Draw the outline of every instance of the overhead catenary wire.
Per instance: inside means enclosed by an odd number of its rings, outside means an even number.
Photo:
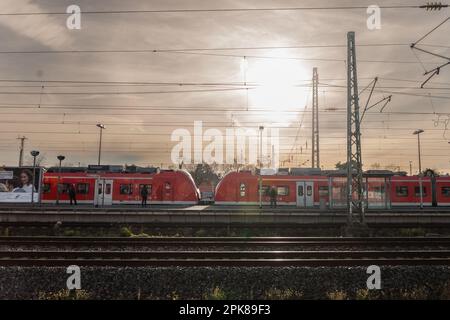
[[[412,51],[417,50],[423,53],[436,57],[446,60],[448,62],[441,64],[436,68],[429,70],[427,70],[424,65],[416,54],[415,55],[416,57],[422,65],[423,69],[425,70],[424,75],[430,75],[421,85],[421,89],[435,76],[440,74],[441,69],[449,65],[450,65],[450,57],[427,50],[418,47],[417,45],[423,40],[438,29],[443,25],[449,21],[450,21],[450,17],[447,17],[445,20],[431,30],[410,46]]]
[[[218,112],[229,111],[227,110],[210,110],[210,108],[206,109],[197,111],[202,113],[202,115],[207,113],[208,112]],[[104,110],[104,111],[103,115],[108,116],[109,112],[105,109],[112,108],[116,108],[114,107],[108,107],[107,105],[101,108],[99,106],[97,110]],[[43,113],[34,112],[31,110],[38,106],[36,104],[34,105],[30,105],[28,110],[30,111],[30,114],[45,114]],[[404,64],[409,63],[416,63],[418,62],[407,61],[403,61],[400,60],[396,61],[391,61],[394,63],[400,63]],[[335,114],[341,114],[342,112],[340,111],[336,113],[324,110],[320,112],[329,113],[330,115]],[[409,88],[397,86],[397,89],[414,90],[417,88]],[[98,90],[91,93],[89,92],[80,92],[79,90],[77,91],[81,94],[97,94]],[[172,111],[175,113],[180,114],[176,109],[169,110],[165,109],[166,110],[160,110],[165,112]],[[124,125],[128,123],[133,123],[134,122],[123,121],[123,123],[112,124],[115,125]],[[270,110],[263,110],[259,111],[255,111],[256,112],[267,113],[273,112]],[[164,125],[164,121],[158,121],[154,123],[156,124],[154,125]],[[128,94],[133,92],[135,91],[128,90],[130,91],[125,91],[119,94]],[[438,90],[436,89],[444,90],[448,90],[448,88],[433,88],[429,90]],[[262,56],[263,59],[267,58],[271,59],[272,58],[277,59],[278,57],[270,56],[266,57]],[[378,61],[373,60],[374,61],[378,63],[383,62],[390,61],[388,60],[376,60]],[[111,135],[112,133],[113,137],[118,137],[115,132],[111,129]],[[203,52],[196,52],[190,51],[194,54],[207,54]],[[217,84],[210,83],[208,84],[203,84],[206,86],[213,86]],[[394,86],[391,86],[384,89],[390,90],[394,88]],[[160,85],[158,84],[137,84],[140,85]],[[239,57],[240,55],[239,54],[233,55],[235,54],[232,54],[228,56],[234,56]],[[60,106],[59,107],[57,106],[56,105],[54,109],[59,108],[65,108]],[[82,108],[86,108],[84,109],[86,112],[89,107],[80,107]],[[105,83],[102,85],[108,86],[110,85],[109,83]],[[43,105],[43,109],[49,107],[44,104]],[[166,52],[170,52],[177,53],[176,51],[172,50]],[[20,54],[16,52],[17,53],[3,53],[6,54]],[[189,92],[189,90],[179,90],[185,92]],[[336,61],[340,62],[343,60],[335,59]],[[128,83],[124,83],[121,85],[129,85]],[[232,85],[240,86],[240,84],[234,84]],[[9,108],[12,106],[5,106],[5,108]],[[66,121],[67,124],[70,124],[70,121]],[[189,110],[188,106],[187,108],[182,110]],[[153,109],[149,111],[154,111],[158,109]],[[236,112],[241,112],[244,110],[239,110]],[[39,124],[38,120],[34,123]],[[210,48],[211,50],[215,50],[215,48]],[[67,94],[72,94],[71,92],[67,92]],[[289,112],[294,113],[294,111],[286,111]],[[434,115],[434,113],[426,113],[429,114]],[[180,86],[187,85],[185,84],[181,84]],[[2,115],[8,113],[5,113],[1,112]],[[279,57],[282,59],[287,57]],[[40,80],[36,82],[42,82],[42,80]],[[249,112],[252,112],[253,110],[250,109]],[[300,114],[297,110],[296,114]],[[176,122],[172,122],[173,124],[178,123]],[[215,122],[211,122],[210,125],[211,125]],[[258,50],[261,48],[258,48],[254,50]],[[366,60],[371,62],[373,61],[371,60]],[[110,84],[112,85],[117,85],[119,84]],[[151,125],[151,122],[149,121],[149,125]],[[66,52],[69,53],[75,53],[73,52]],[[68,113],[63,113],[66,114],[70,114],[70,112]],[[260,58],[256,56],[255,56],[255,58]],[[53,92],[49,92],[50,95]],[[62,92],[63,95],[66,92]],[[279,110],[275,110],[276,113]],[[396,128],[392,128],[393,131]],[[329,137],[325,137],[326,140]],[[51,53],[56,53],[54,52],[48,52]],[[172,85],[177,85],[175,84],[169,84]],[[94,109],[97,108],[97,107],[92,108]],[[98,114],[103,114],[99,112]],[[75,52],[78,53],[82,53],[80,52]],[[59,83],[54,83],[57,84],[61,84]],[[227,85],[231,85],[229,84],[224,84]],[[68,108],[72,108],[70,107],[65,107]],[[145,137],[145,134],[142,136]],[[184,52],[181,54],[185,54]],[[325,62],[326,58],[324,58]],[[194,84],[192,85],[196,85],[198,84]],[[52,86],[48,86],[49,88]],[[137,107],[135,108],[139,108],[141,107]],[[187,112],[184,114],[188,114]],[[425,119],[421,119],[419,120],[423,120]],[[241,123],[245,123],[247,122],[243,122]],[[124,109],[127,108],[126,106]],[[286,137],[289,138],[290,136]],[[429,97],[429,95],[426,96]],[[115,110],[112,111],[115,112]],[[4,122],[7,123],[7,121]],[[404,44],[407,45],[409,44]],[[437,44],[436,47],[438,46]],[[229,49],[224,49],[227,50]],[[292,57],[295,58],[297,57]],[[303,58],[298,58],[301,59]],[[341,79],[344,80],[346,79]],[[335,80],[338,81],[340,80]],[[102,84],[97,84],[100,85]],[[240,89],[242,88],[237,88]],[[44,95],[46,94],[45,92]],[[132,110],[134,109],[129,109]],[[83,112],[82,110],[81,113]],[[49,114],[51,113],[46,113]],[[83,113],[86,114],[88,113]],[[330,138],[333,139],[335,138]]]
[[[44,83],[46,88],[86,87],[119,86],[117,87],[126,86],[201,86],[245,86],[246,83],[249,86],[262,86],[265,84],[253,81],[249,82],[230,81],[226,82],[222,81],[213,82],[199,81],[185,81],[181,82],[174,81],[170,82],[158,81],[112,81],[90,80],[56,79],[41,80],[25,79],[0,79],[0,83],[12,83],[15,85],[0,85],[0,87],[11,88],[29,88],[41,88]],[[379,77],[380,80],[395,82],[422,83],[422,80],[406,79],[383,77]],[[293,83],[292,86],[300,86],[311,87],[311,79],[298,79],[297,83]],[[347,81],[343,78],[323,78],[322,81]],[[450,82],[435,82],[436,85],[446,85],[450,86]],[[358,77],[362,80],[373,80],[373,77]],[[404,88],[417,89],[417,87],[402,87]],[[403,88],[398,86],[394,88]],[[430,90],[435,88],[426,88]]]
[[[99,132],[89,131],[34,131],[22,130],[21,132],[25,134],[47,134],[70,135],[95,135]],[[148,132],[109,132],[108,135],[113,136],[167,136],[167,132],[162,133]],[[409,133],[408,136],[399,136],[388,138],[381,135],[380,136],[372,135],[370,137],[366,137],[366,139],[379,139],[381,138],[387,140],[417,140],[413,137],[409,137]],[[17,131],[7,130],[2,130],[0,134],[17,134]],[[344,139],[346,136],[326,136],[325,139]],[[279,139],[293,138],[297,137],[296,135],[284,135]],[[179,135],[182,136],[195,137],[201,135],[192,134],[187,135]],[[258,134],[253,135],[249,134],[245,137],[258,137]],[[436,138],[428,138],[424,140],[430,140],[432,141]],[[308,136],[300,136],[304,138]]]
[[[299,57],[287,56],[267,56],[243,54],[212,53],[186,50],[153,50],[148,50],[63,50],[59,51],[55,50],[51,51],[0,51],[0,54],[5,55],[17,54],[21,55],[36,54],[89,54],[122,53],[165,53],[187,55],[196,55],[218,57],[226,57],[240,59],[245,58],[250,59],[277,60],[289,60],[306,61],[329,62],[334,62],[341,63],[346,61],[344,59],[334,58]],[[357,63],[370,63],[405,64],[434,64],[437,62],[429,61],[416,61],[392,60],[383,59],[385,60],[367,59],[358,59]]]
[[[252,86],[216,88],[186,89],[188,90],[169,90],[147,91],[78,91],[69,91],[65,92],[55,91],[47,91],[43,92],[42,90],[38,91],[0,91],[0,95],[40,95],[38,96],[47,95],[127,95],[154,94],[197,93],[220,92],[247,91],[245,90],[256,90],[260,87],[264,88],[266,86],[263,85],[259,86]],[[409,92],[393,91],[389,91],[388,89],[418,90],[419,88],[414,87],[396,86],[380,86],[375,91],[375,92],[422,97],[429,97],[429,95]],[[345,88],[345,86],[326,83],[320,83],[319,87]],[[450,99],[450,96],[442,95],[436,95],[436,93],[431,98],[442,99]],[[309,84],[300,84],[296,85],[289,85],[285,87],[299,87],[310,88]],[[450,87],[436,87],[429,90],[441,90],[446,91],[450,90]]]
[[[146,110],[151,111],[175,111],[178,115],[180,111],[199,112],[222,112],[227,111],[249,113],[287,113],[302,114],[306,112],[302,111],[296,106],[279,108],[269,105],[259,105],[253,106],[248,110],[242,107],[238,107],[230,105],[210,105],[206,107],[183,106],[163,105],[126,105],[104,104],[45,104],[43,103],[39,105],[35,103],[0,103],[1,109],[28,109],[28,112],[33,111],[37,111],[41,114],[80,114],[80,110],[105,110],[142,111]],[[434,112],[416,111],[395,111],[383,113],[393,115],[425,115],[448,114],[448,112]],[[325,106],[319,109],[320,113],[338,114],[346,112],[344,108],[329,108]],[[42,113],[40,109],[76,109],[77,111],[70,112],[62,111],[59,113],[55,112],[49,113]],[[16,114],[9,112],[0,112],[0,114]],[[376,115],[379,113],[369,112],[368,114]],[[103,111],[101,114],[107,115],[110,114]],[[425,96],[429,99],[431,95]],[[115,115],[123,114],[117,112]],[[138,115],[146,115],[142,113]]]
[[[410,45],[413,47],[414,47],[427,37],[432,33],[435,31],[450,20],[450,17],[447,17],[446,19],[431,30],[428,32],[418,40],[412,44]]]
[[[0,121],[0,124],[25,124],[48,125],[74,125],[90,127],[94,126],[97,122],[68,121],[38,121],[28,120],[30,121],[22,120],[9,120],[5,121]],[[163,127],[172,127],[175,125],[184,125],[187,127],[191,127],[195,125],[193,123],[189,124],[182,122],[160,123],[162,122],[147,124],[149,123],[137,122],[129,122],[113,123],[109,122],[107,126],[120,126],[139,125],[143,127],[150,127],[154,128]],[[225,123],[213,122],[209,122],[206,124],[202,124],[202,128],[218,128],[231,129],[231,122]],[[390,127],[389,131],[413,131],[415,127]],[[236,127],[235,130],[243,129],[246,130],[255,130],[256,125],[261,122],[253,122],[247,127]],[[267,127],[270,129],[291,129],[289,130],[298,129],[295,127],[288,127],[274,124]],[[364,130],[380,130],[386,128],[380,127],[365,127]],[[345,129],[345,127],[339,126],[327,126],[327,129]],[[439,128],[423,128],[428,131],[443,131]],[[302,128],[305,129],[311,129],[310,125]]]
[[[233,12],[260,12],[283,11],[306,11],[329,10],[366,10],[368,6],[302,6],[304,7],[297,6],[295,7],[271,7],[249,8],[242,7],[238,8],[193,8],[189,9],[185,8],[169,9],[132,9],[110,10],[83,10],[82,13],[88,15],[111,14],[159,14],[182,13],[210,13]],[[385,5],[377,6],[381,9],[398,9],[402,10],[409,9],[433,9],[438,10],[449,7],[447,4],[437,3],[436,4],[418,5]],[[4,12],[0,13],[0,16],[18,16],[49,15],[66,15],[71,14],[64,11],[36,11],[34,12]]]
[[[12,54],[63,54],[112,53],[184,53],[197,52],[222,51],[237,51],[260,50],[274,50],[297,49],[308,49],[341,48],[346,48],[345,44],[334,43],[336,44],[317,44],[273,46],[266,46],[218,47],[170,48],[136,49],[89,49],[51,50],[1,50],[0,53],[5,55]],[[365,47],[369,48],[376,47],[410,47],[411,43],[361,43],[356,46],[361,48]],[[446,46],[438,44],[422,44],[422,46],[441,48],[450,48],[450,46]],[[248,56],[246,57],[251,57],[251,55],[239,55],[239,57]],[[345,59],[339,59],[339,61],[343,61]]]

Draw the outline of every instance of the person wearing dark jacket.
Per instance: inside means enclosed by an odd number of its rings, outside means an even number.
[[[277,191],[275,187],[273,185],[270,190],[270,206],[274,208],[276,208],[277,204]]]
[[[70,200],[70,205],[75,204],[73,205],[77,205],[76,195],[76,191],[74,185],[72,184],[70,184],[68,190],[68,192]]]
[[[144,185],[141,190],[141,200],[142,198],[141,206],[144,207],[147,205],[148,189],[146,185]]]

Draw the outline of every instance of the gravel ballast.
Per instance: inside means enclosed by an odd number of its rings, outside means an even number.
[[[366,282],[369,276],[365,267],[325,267],[321,268],[301,267],[213,267],[159,267],[138,267],[134,268],[112,267],[81,267],[81,294],[75,295],[79,299],[356,299],[450,299],[450,266],[381,266],[381,290],[367,290]],[[70,274],[66,274],[66,268],[58,267],[0,267],[0,299],[57,299],[74,298],[68,293],[66,282]]]

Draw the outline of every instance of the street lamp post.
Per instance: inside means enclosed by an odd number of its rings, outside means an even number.
[[[259,208],[262,209],[262,167],[262,139],[264,127],[262,126],[259,127],[260,134],[260,138],[259,159],[259,200]]]
[[[56,202],[57,206],[59,204],[60,190],[60,178],[61,172],[62,162],[65,158],[65,156],[61,155],[60,155],[56,157],[59,161],[59,171],[57,183],[57,197]]]
[[[29,153],[33,156],[33,166],[32,183],[32,188],[31,203],[34,204],[34,196],[35,178],[35,172],[36,162],[36,158],[40,153],[39,151],[35,150],[34,150]]]
[[[422,176],[421,155],[420,133],[424,133],[424,130],[420,129],[417,130],[412,133],[415,135],[417,135],[418,141],[418,152],[419,170],[419,180],[420,198],[420,207],[422,210],[423,206],[423,195]]]
[[[99,140],[99,144],[98,159],[98,165],[100,165],[101,161],[101,154],[102,138],[102,131],[106,128],[104,124],[99,123],[96,125],[99,129],[100,128]]]

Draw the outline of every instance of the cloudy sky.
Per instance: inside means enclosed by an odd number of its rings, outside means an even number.
[[[392,100],[380,114],[380,106],[372,108],[366,115],[362,124],[363,160],[366,169],[377,162],[383,166],[396,165],[409,172],[409,161],[417,170],[417,141],[411,133],[418,128],[423,129],[423,166],[450,172],[450,66],[445,68],[422,89],[423,73],[444,63],[443,59],[411,50],[408,45],[424,35],[449,16],[449,8],[435,13],[417,9],[382,9],[380,30],[369,31],[366,24],[368,16],[365,9],[326,10],[128,13],[104,14],[81,13],[81,30],[69,30],[66,26],[67,14],[1,15],[5,13],[63,13],[70,4],[77,4],[84,12],[95,11],[190,9],[357,6],[421,4],[425,1],[328,1],[252,0],[242,1],[190,0],[138,1],[100,0],[92,1],[58,0],[0,0],[0,123],[0,164],[17,165],[20,136],[26,136],[25,150],[39,149],[45,156],[45,165],[54,165],[58,154],[66,155],[68,165],[97,163],[98,121],[105,124],[102,163],[168,166],[172,163],[170,153],[175,143],[170,138],[174,129],[184,128],[193,133],[193,121],[203,121],[203,127],[221,130],[243,127],[256,129],[260,126],[280,128],[280,158],[283,166],[308,166],[311,152],[311,87],[312,69],[317,66],[319,73],[320,144],[321,164],[325,169],[346,158],[346,33],[356,31],[359,85],[361,91],[376,77],[380,78],[371,103],[393,94]],[[450,57],[450,20],[425,39],[422,48]],[[361,106],[367,99],[367,89],[361,97]]]

